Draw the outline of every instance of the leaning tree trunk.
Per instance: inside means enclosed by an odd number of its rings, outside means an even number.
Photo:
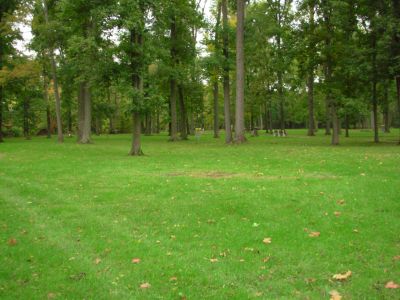
[[[223,69],[223,78],[224,100],[224,105],[225,141],[227,144],[232,143],[232,136],[230,110],[230,77],[229,72],[230,74],[229,57],[229,48],[228,15],[228,11],[227,0],[222,0],[223,29],[223,52],[224,58]]]
[[[170,80],[170,120],[171,124],[170,129],[170,141],[178,141],[177,128],[177,82],[174,74],[172,74]],[[177,48],[176,50],[177,36],[176,19],[174,15],[171,24],[171,51],[170,49],[171,55],[172,68],[174,71],[177,66]]]
[[[237,68],[236,75],[236,107],[235,130],[235,142],[238,144],[242,143],[246,141],[245,135],[244,112],[244,85],[245,81],[244,56],[244,30],[245,8],[245,0],[237,0],[237,29],[236,52],[237,50],[236,59],[236,64]]]

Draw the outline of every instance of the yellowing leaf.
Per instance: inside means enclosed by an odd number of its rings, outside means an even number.
[[[309,235],[309,237],[314,237],[312,238],[316,237],[319,237],[320,236],[320,232],[311,232]]]
[[[171,276],[170,281],[177,281],[177,277],[172,277]]]
[[[96,266],[97,265],[101,263],[101,259],[100,258],[96,258],[95,261]]]
[[[215,263],[219,261],[218,260],[217,258],[211,258],[210,261],[211,263]]]
[[[272,242],[272,238],[264,238],[263,241],[264,244],[271,244]]]
[[[133,258],[131,262],[134,264],[139,264],[141,261],[141,259],[139,258]]]
[[[352,272],[350,271],[345,272],[347,273],[341,274],[335,274],[333,277],[333,279],[341,281],[348,279],[352,274]]]
[[[396,289],[400,288],[400,285],[395,283],[396,282],[391,281],[389,282],[385,285],[385,288],[390,289]]]
[[[150,284],[146,282],[147,283],[142,283],[140,286],[141,289],[147,289],[151,287],[151,285]]]
[[[342,298],[342,297],[338,291],[334,290],[333,290],[329,292],[330,298],[330,300],[341,300]]]
[[[341,212],[335,211],[334,214],[337,218],[338,217],[341,215]]]

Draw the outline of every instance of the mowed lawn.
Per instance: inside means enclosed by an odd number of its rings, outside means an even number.
[[[346,299],[400,299],[400,289],[385,289],[386,282],[400,283],[400,147],[396,143],[398,131],[382,137],[382,144],[372,144],[370,132],[351,131],[351,139],[341,138],[342,146],[332,148],[321,130],[315,138],[305,137],[305,131],[290,131],[286,138],[262,135],[241,146],[225,146],[222,138],[216,141],[209,132],[198,140],[193,137],[187,142],[169,143],[166,135],[143,137],[144,157],[129,157],[130,135],[94,137],[93,145],[77,145],[74,139],[67,139],[64,145],[39,137],[29,141],[22,139],[8,139],[0,148],[0,299],[287,299],[329,299],[331,290],[336,290]],[[353,272],[345,281],[336,281],[332,275]],[[271,243],[262,243],[265,238],[270,238]]]

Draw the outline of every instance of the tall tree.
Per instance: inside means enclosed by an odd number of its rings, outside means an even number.
[[[244,106],[245,73],[244,62],[244,32],[245,10],[245,0],[237,0],[237,19],[236,52],[237,50],[236,57],[236,107],[235,130],[235,142],[239,144],[246,141],[245,134]]]
[[[229,36],[228,13],[228,7],[227,0],[222,0],[221,6],[222,4],[223,26],[223,53],[224,57],[223,66],[223,78],[224,100],[224,112],[225,134],[225,142],[228,144],[232,142],[232,136],[230,110],[230,73],[229,50]]]

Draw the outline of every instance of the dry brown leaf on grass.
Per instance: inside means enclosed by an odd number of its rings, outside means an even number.
[[[211,258],[210,261],[211,263],[215,263],[219,261],[218,260],[217,258]]]
[[[178,280],[177,277],[172,277],[168,280],[173,281],[177,281]]]
[[[141,261],[142,260],[138,258],[134,258],[130,261],[134,264],[139,264]]]
[[[398,256],[394,256],[393,259],[394,260],[400,260],[400,255],[396,255]]]
[[[271,238],[267,237],[269,238],[264,238],[263,241],[264,244],[271,244],[272,242],[272,238]]]
[[[100,258],[96,258],[95,261],[96,266],[97,265],[101,263],[101,259]]]
[[[396,282],[391,281],[389,282],[385,285],[385,288],[390,289],[396,289],[400,288],[400,285],[395,283]]]
[[[17,240],[14,238],[10,238],[8,241],[8,245],[11,246],[15,246],[17,244]]]
[[[311,232],[309,235],[309,237],[319,237],[320,236],[320,232]]]
[[[152,285],[147,282],[143,283],[140,285],[141,290],[142,289],[147,289],[151,287],[151,286]]]
[[[337,274],[333,275],[333,279],[341,281],[347,280],[352,274],[352,273],[350,270],[345,273],[341,274]]]
[[[330,298],[330,300],[341,300],[342,298],[342,297],[338,291],[334,290],[333,290],[329,292]]]
[[[341,215],[341,212],[337,211],[335,211],[334,214],[337,218],[338,217]]]

